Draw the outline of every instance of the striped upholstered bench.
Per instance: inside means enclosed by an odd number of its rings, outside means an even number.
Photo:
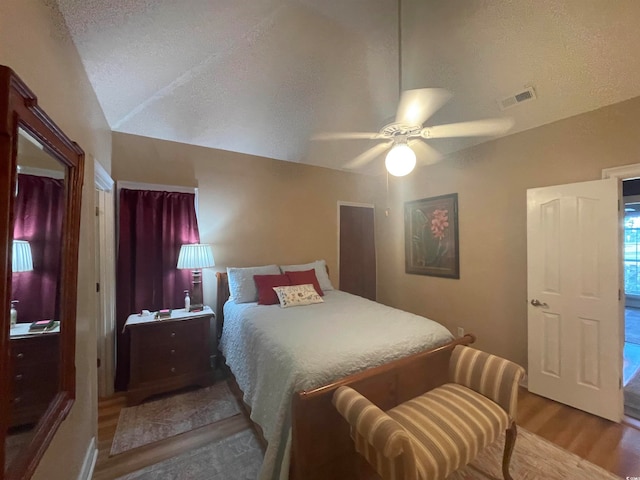
[[[471,462],[483,448],[496,440],[501,431],[506,431],[502,470],[505,479],[510,480],[509,464],[516,437],[515,417],[517,406],[517,386],[525,370],[514,363],[469,347],[457,346],[452,353],[449,368],[450,382],[384,412],[352,388],[345,386],[338,388],[333,397],[333,404],[350,425],[356,449],[384,480],[443,480],[454,471]]]

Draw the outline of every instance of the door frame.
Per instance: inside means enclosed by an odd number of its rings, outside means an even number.
[[[602,170],[602,179],[612,178],[616,178],[621,182],[626,180],[630,180],[640,178],[640,162],[635,164],[631,164],[618,167],[607,168]],[[623,304],[626,308],[627,300],[624,288],[622,288],[621,294],[625,296]],[[622,284],[624,287],[624,267],[621,271],[622,279]],[[624,264],[624,255],[621,262]],[[624,209],[624,203],[623,205],[619,207]],[[638,300],[634,298],[634,300],[637,304]],[[624,196],[621,200],[624,202]],[[622,343],[624,349],[624,340]]]
[[[625,307],[628,306],[632,308],[640,308],[640,295],[626,294],[625,290]],[[625,198],[635,203],[640,202],[640,195],[631,195],[627,197],[623,197],[623,203],[622,208],[626,203]],[[623,246],[623,265],[624,263],[624,244]],[[623,230],[623,236],[624,234],[624,228]]]
[[[376,225],[375,204],[354,202],[344,201],[338,201],[337,204],[337,255],[336,253],[337,261],[337,270],[338,288],[339,290],[340,268],[340,207],[343,206],[355,207],[364,208],[370,208],[373,210],[374,232],[374,241],[375,243],[376,231]],[[376,251],[375,259],[376,265],[376,287],[378,284],[378,256]]]
[[[98,373],[98,397],[104,397],[111,396],[114,392],[115,366],[115,330],[116,326],[115,311],[115,248],[114,181],[100,163],[94,158],[96,201],[96,225],[98,234],[96,240],[97,283],[99,287],[97,294],[98,298],[96,310],[97,318],[97,358],[99,362]]]
[[[640,178],[640,163],[636,163],[615,167],[607,168],[602,170],[602,179],[611,178],[616,178],[621,182],[625,180],[630,180]],[[627,300],[624,288],[624,268],[621,268],[621,277],[622,275],[621,283],[623,287],[620,291],[623,296],[623,308],[626,308]],[[625,332],[624,327],[626,327],[626,314],[625,317],[625,322],[621,334],[622,337],[621,342],[622,351],[621,353],[624,359],[624,340]],[[621,382],[623,381],[622,377],[623,373],[621,371]],[[625,262],[622,257],[622,263]],[[625,207],[621,204],[621,208]]]

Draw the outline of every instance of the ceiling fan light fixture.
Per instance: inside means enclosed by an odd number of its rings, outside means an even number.
[[[385,165],[388,172],[393,175],[399,177],[407,175],[415,168],[416,162],[416,154],[406,143],[401,143],[393,146],[392,148],[388,153],[385,160]]]

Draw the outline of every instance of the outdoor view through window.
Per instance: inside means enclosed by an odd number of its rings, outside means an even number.
[[[640,203],[626,203],[625,208],[624,233],[624,269],[625,295],[631,295],[640,296]]]

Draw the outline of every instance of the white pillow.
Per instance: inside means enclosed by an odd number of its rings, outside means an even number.
[[[253,276],[258,275],[280,274],[281,273],[277,265],[268,265],[266,266],[248,267],[244,268],[228,267],[227,272],[230,295],[236,303],[258,302],[258,291]]]
[[[295,265],[281,265],[280,268],[283,273],[287,271],[301,271],[315,269],[315,273],[322,291],[328,291],[334,289],[332,285],[327,272],[325,260],[318,260],[310,263]]]
[[[296,306],[301,306],[324,302],[312,284],[305,284],[303,285],[272,287],[278,297],[281,307],[286,308]]]

